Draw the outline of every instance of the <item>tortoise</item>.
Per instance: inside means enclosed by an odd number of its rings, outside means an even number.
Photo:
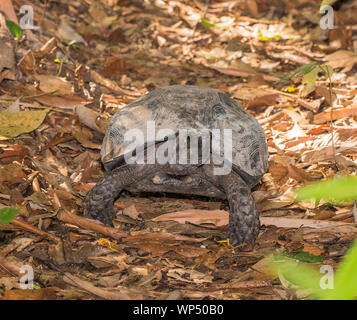
[[[259,214],[251,190],[259,181],[268,168],[268,155],[266,139],[263,130],[255,118],[227,94],[211,88],[187,85],[174,85],[153,90],[137,100],[118,110],[111,119],[101,147],[101,159],[107,174],[90,190],[85,199],[85,215],[111,226],[114,216],[113,205],[122,190],[133,191],[175,193],[227,199],[230,207],[229,222],[229,239],[232,246],[249,244],[253,247],[260,228]],[[156,161],[159,148],[169,141],[178,143],[185,128],[190,133],[181,139],[187,142],[187,156],[191,162],[180,162],[177,154],[166,158],[167,161]],[[218,175],[216,171],[224,166],[213,160],[225,156],[221,148],[213,148],[213,140],[220,144],[225,143],[223,133],[215,141],[211,136],[217,130],[229,129],[232,137],[227,136],[231,144],[231,159],[223,162],[232,169]],[[143,132],[141,139],[137,139],[135,146],[125,135],[133,129]],[[210,139],[208,153],[201,150],[204,144],[202,132],[208,133]],[[150,123],[155,125],[156,132],[165,129],[161,135],[150,135],[147,130]],[[141,161],[128,161],[128,159],[138,159],[142,156]],[[162,154],[168,156],[167,147]],[[198,143],[192,144],[196,136]]]

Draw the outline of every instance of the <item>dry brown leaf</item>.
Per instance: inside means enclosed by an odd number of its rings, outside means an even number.
[[[33,98],[37,101],[45,105],[46,105],[63,109],[74,110],[76,106],[91,103],[91,101],[87,101],[77,96],[69,95],[58,96],[56,95],[44,95],[39,97]]]
[[[148,232],[144,231],[146,232],[142,232],[135,234],[133,234],[127,237],[126,236],[126,241],[135,242],[157,241],[159,242],[172,241],[182,241],[197,242],[201,242],[207,239],[205,238],[194,238],[165,232],[157,233]]]
[[[53,37],[47,41],[38,51],[34,51],[34,56],[39,59],[41,59],[45,57],[47,55],[54,49],[57,47],[57,41],[55,37]]]
[[[344,50],[340,50],[326,56],[326,60],[329,65],[334,69],[338,68],[342,68],[344,69],[340,72],[346,73],[350,71],[354,66],[357,62],[357,54],[354,53],[350,51]]]
[[[129,206],[123,209],[123,214],[130,217],[135,220],[137,220],[139,217],[139,213],[136,208],[135,205],[130,205],[132,206]]]
[[[4,78],[12,80],[16,79],[15,75],[16,71],[15,65],[14,46],[14,42],[12,38],[13,37],[6,25],[6,18],[0,10],[0,78],[1,82]]]
[[[299,228],[303,227],[323,229],[328,228],[345,227],[349,228],[351,226],[355,228],[357,233],[357,227],[349,223],[338,222],[322,220],[302,219],[293,218],[277,217],[261,217],[261,223],[265,225],[274,225],[280,228]]]
[[[19,23],[11,0],[2,0],[0,3],[0,10],[4,12],[6,14],[7,18],[16,23],[17,24]]]
[[[312,178],[305,170],[298,168],[295,166],[291,164],[288,164],[288,173],[290,177],[299,182],[306,182],[314,180]]]
[[[357,106],[352,106],[352,107],[340,109],[333,109],[332,114],[332,120],[336,120],[344,118],[346,118],[357,115]],[[314,116],[314,123],[317,124],[322,124],[330,121],[331,117],[331,113],[332,112],[328,111],[326,112],[322,112]]]
[[[4,300],[57,300],[56,291],[60,290],[58,288],[50,287],[46,287],[48,288],[30,289],[24,290],[22,289],[6,290],[2,298]]]
[[[39,86],[42,91],[48,93],[56,92],[56,93],[64,95],[72,95],[72,84],[66,80],[66,79],[51,75],[35,75],[36,79],[41,82]]]
[[[5,149],[5,151],[0,154],[0,162],[3,164],[8,164],[14,162],[12,161],[17,161],[21,162],[21,161],[25,156],[29,154],[29,149],[26,147],[21,145],[15,144]]]
[[[234,68],[229,68],[212,66],[208,66],[208,67],[217,71],[224,74],[233,76],[244,77],[250,77],[255,76],[260,73],[255,72],[251,72],[241,71]],[[262,74],[263,79],[267,81],[279,81],[280,79],[278,77]]]
[[[126,270],[130,266],[126,264],[126,259],[127,261],[128,257],[125,253],[123,253],[118,256],[109,255],[105,256],[101,256],[87,257],[88,262],[89,262],[96,268],[101,268],[114,267],[118,269],[117,272],[120,272]]]
[[[61,19],[60,24],[58,27],[58,35],[64,40],[66,40],[70,42],[73,41],[77,43],[83,43],[87,46],[87,43],[80,34],[75,31],[69,24],[69,20],[71,20],[66,15],[62,15],[60,19]]]
[[[213,276],[207,275],[202,273],[195,270],[178,268],[174,268],[176,269],[170,269],[167,274],[168,277],[184,282],[191,282],[199,284],[204,283],[211,283],[213,279]]]
[[[193,224],[209,226],[214,226],[218,227],[227,225],[228,221],[227,212],[222,210],[200,210],[192,209],[194,210],[189,210],[173,212],[161,215],[151,220],[158,222],[159,221],[164,221],[173,220],[180,223],[184,223],[189,222]]]
[[[330,89],[326,87],[322,86],[316,86],[316,95],[324,97],[328,105],[332,105],[332,104],[337,98],[336,94],[334,92],[330,92]],[[331,100],[332,97],[332,102]]]
[[[71,285],[76,286],[99,297],[110,300],[124,300],[139,299],[143,299],[143,294],[136,290],[124,288],[111,288],[111,290],[105,289],[100,288],[95,286],[89,281],[83,280],[69,273],[64,273],[63,280],[67,283]]]
[[[109,56],[106,60],[104,67],[99,73],[104,77],[110,78],[120,76],[123,72],[125,67],[125,63],[123,58],[119,58],[114,56]]]
[[[82,128],[78,130],[73,130],[72,133],[73,137],[83,146],[87,148],[100,150],[101,149],[101,145],[93,142],[89,139],[92,138],[92,134],[89,131],[89,129],[83,128]]]
[[[27,76],[32,76],[37,73],[37,69],[36,62],[35,58],[31,50],[28,50],[18,63],[18,65],[21,71]]]
[[[258,6],[255,0],[247,0],[246,3],[246,5],[250,14],[250,16],[255,17],[258,15],[259,11]]]
[[[3,184],[8,184],[10,185],[16,183],[24,182],[24,179],[26,176],[25,172],[23,171],[21,166],[17,164],[9,164],[4,166],[0,166],[0,183]]]
[[[275,93],[271,94],[268,94],[256,97],[248,102],[247,107],[248,108],[253,108],[265,106],[273,105],[277,103],[279,98],[279,94]]]
[[[334,28],[330,30],[329,35],[329,44],[330,48],[339,49],[346,49],[350,47],[352,47],[352,29],[348,28],[347,29],[345,25],[341,27],[335,26]]]
[[[286,166],[278,163],[274,163],[269,166],[269,172],[277,183],[284,183],[284,178],[287,178],[288,170]],[[285,180],[286,182],[286,179]]]
[[[85,124],[85,125],[94,130],[95,130],[100,133],[105,134],[105,130],[97,125],[96,120],[99,116],[99,113],[96,112],[91,109],[88,108],[83,106],[76,106],[74,110],[78,117],[81,123]]]
[[[313,244],[307,243],[306,242],[303,244],[303,248],[302,250],[303,252],[307,252],[313,255],[318,256],[319,256],[324,253],[324,250],[319,248],[319,247]]]

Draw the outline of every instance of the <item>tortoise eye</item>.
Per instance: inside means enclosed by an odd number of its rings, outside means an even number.
[[[223,106],[219,104],[217,104],[212,107],[212,113],[213,117],[218,117],[226,114],[226,112]]]

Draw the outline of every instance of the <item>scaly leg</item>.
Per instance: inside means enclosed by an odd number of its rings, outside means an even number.
[[[84,202],[85,206],[85,214],[89,217],[100,221],[108,225],[112,225],[112,221],[114,217],[113,206],[115,200],[123,189],[138,180],[140,180],[151,174],[155,173],[159,168],[155,165],[146,165],[131,164],[127,165],[124,165],[114,169],[99,181],[87,194]]]
[[[225,192],[230,206],[229,223],[229,232],[230,242],[233,246],[240,245],[244,245],[251,243],[252,247],[253,247],[260,228],[260,224],[259,215],[254,198],[251,193],[251,189],[239,175],[235,171],[231,171],[228,175],[214,175],[213,169],[213,165],[204,165],[202,168],[203,175],[218,188]]]

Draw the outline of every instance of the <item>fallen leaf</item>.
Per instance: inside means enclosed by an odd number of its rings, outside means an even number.
[[[77,96],[70,95],[66,95],[60,96],[54,95],[50,94],[52,95],[46,95],[34,98],[37,101],[45,105],[46,105],[59,108],[64,109],[74,110],[76,106],[83,105],[91,103],[91,101],[87,101]]]
[[[346,73],[350,71],[354,66],[357,62],[357,54],[356,54],[351,51],[344,50],[340,50],[326,56],[326,60],[328,63],[334,69],[339,68],[343,68],[344,69],[340,72]]]
[[[0,11],[0,72],[4,72],[0,77],[12,80],[16,80],[15,73],[15,66],[14,47],[14,43],[12,37],[13,37],[7,27],[6,22],[6,17]]]
[[[158,222],[159,221],[165,221],[172,220],[183,224],[187,222],[193,223],[193,224],[209,226],[209,225],[218,227],[227,225],[228,221],[227,212],[222,210],[198,210],[192,209],[194,210],[189,210],[173,212],[161,215],[151,220]]]
[[[183,282],[193,282],[198,284],[205,283],[211,283],[213,279],[213,276],[207,275],[203,273],[199,272],[195,270],[179,268],[174,268],[176,269],[171,269],[167,272],[167,276]]]
[[[273,105],[277,103],[279,99],[279,94],[275,93],[271,94],[268,94],[260,96],[257,97],[249,101],[247,105],[247,108],[253,108],[265,106]]]
[[[110,77],[115,77],[122,74],[123,72],[125,67],[125,63],[123,58],[119,58],[114,56],[109,56],[111,57],[108,57],[105,63],[104,68],[99,72],[103,77],[112,78]]]
[[[56,291],[58,291],[58,289],[53,287],[46,287],[48,288],[30,289],[24,290],[22,289],[6,290],[3,295],[3,300],[57,300]]]
[[[0,10],[4,12],[6,14],[7,18],[16,23],[17,24],[18,24],[18,20],[11,0],[2,0],[0,3]]]
[[[217,71],[223,74],[234,76],[243,77],[250,77],[255,76],[260,73],[255,72],[251,72],[241,71],[234,68],[217,67],[213,66],[208,66],[208,67]],[[273,76],[262,74],[263,79],[267,81],[278,81],[281,79],[280,78]]]
[[[21,162],[21,161],[25,156],[29,154],[29,149],[26,147],[21,145],[15,144],[5,149],[5,151],[0,154],[0,162],[3,164],[8,164],[14,162],[12,161],[17,161]]]
[[[23,182],[26,175],[22,169],[20,165],[13,163],[15,164],[9,164],[4,166],[0,166],[0,183],[3,184],[11,184]]]
[[[63,78],[51,75],[35,75],[36,79],[41,82],[39,86],[42,91],[47,93],[56,92],[60,94],[67,95],[71,95],[72,93],[72,84]]]
[[[81,145],[87,148],[96,149],[100,150],[101,149],[101,145],[93,142],[90,140],[90,136],[89,135],[86,131],[87,130],[89,131],[89,129],[85,128],[83,130],[83,128],[78,130],[73,130],[72,133],[73,137],[79,142],[81,143]]]
[[[62,15],[60,24],[58,28],[58,33],[61,38],[65,40],[70,42],[73,41],[79,43],[84,43],[86,46],[87,44],[87,43],[80,34],[77,33],[67,22],[68,18]]]
[[[332,120],[336,120],[344,118],[346,118],[357,115],[357,106],[353,106],[348,108],[334,109],[332,110]],[[331,111],[326,111],[328,112],[322,112],[314,116],[314,123],[317,124],[322,124],[330,121],[331,117]]]
[[[139,218],[139,213],[136,208],[135,205],[132,205],[128,207],[123,209],[123,214],[130,217],[135,220]]]
[[[297,181],[302,182],[307,182],[313,180],[310,176],[305,170],[298,168],[295,166],[291,164],[289,164],[288,167],[288,173],[290,177]]]

